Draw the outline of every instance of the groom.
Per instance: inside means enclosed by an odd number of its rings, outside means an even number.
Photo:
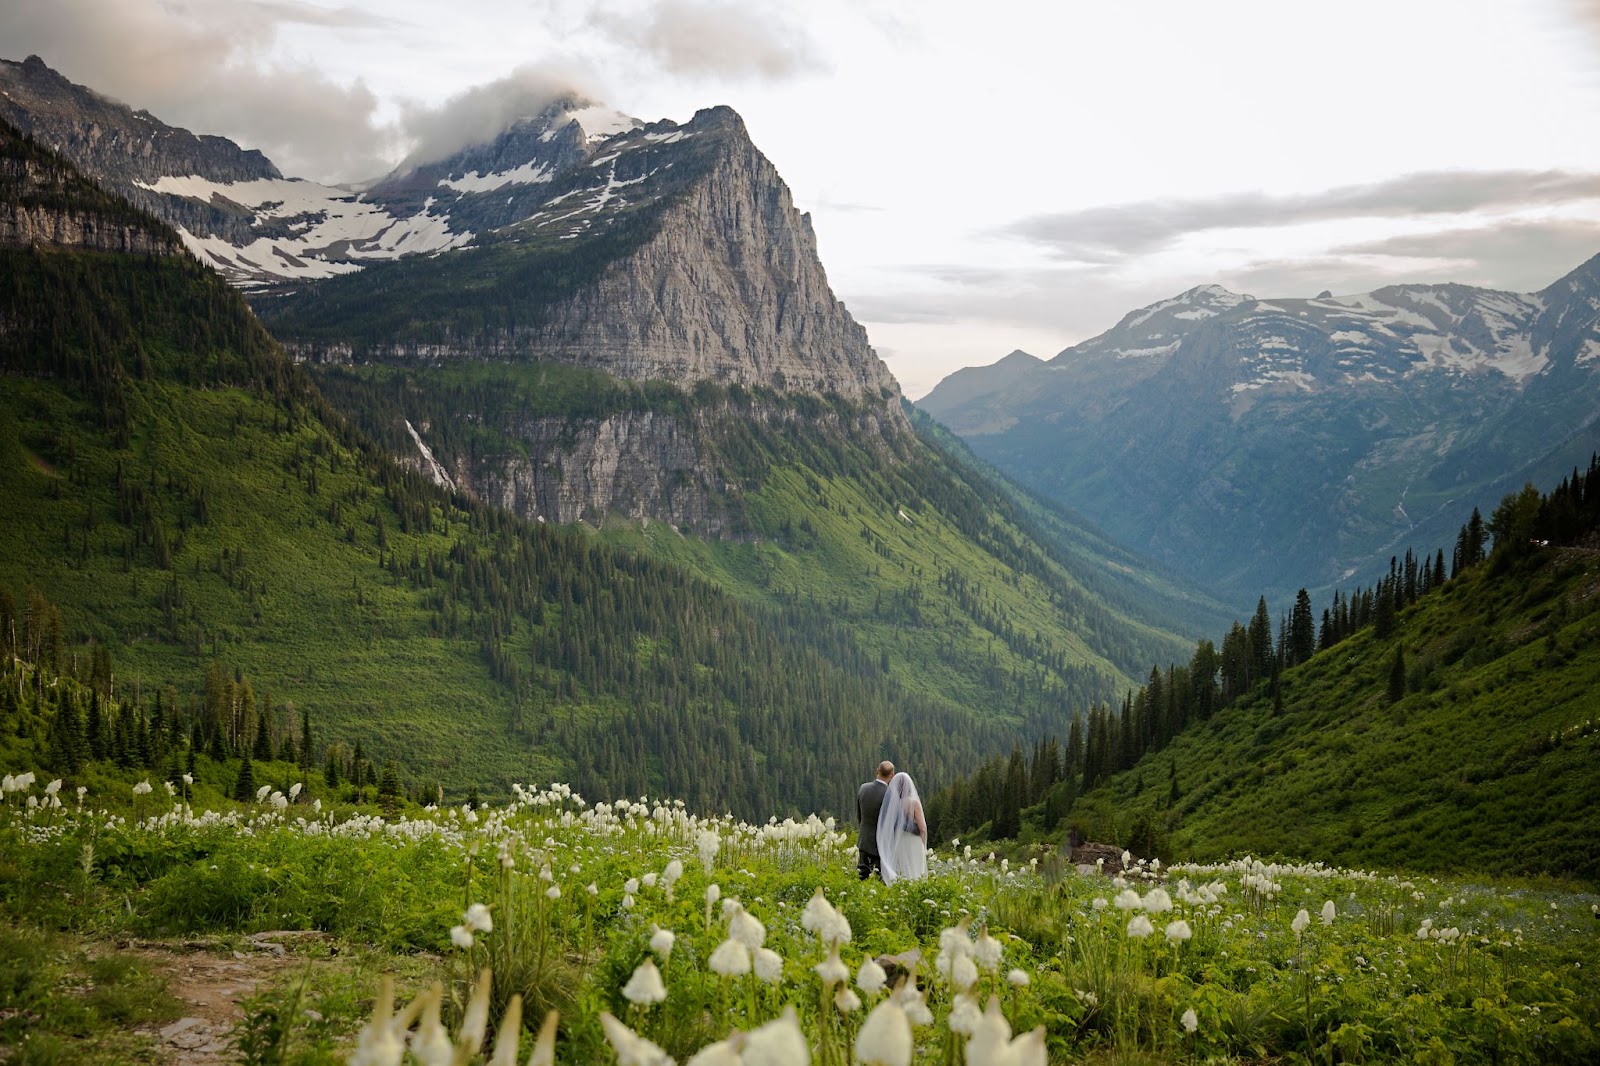
[[[881,858],[878,845],[878,823],[880,813],[888,787],[888,782],[894,777],[895,769],[893,762],[885,760],[878,765],[876,778],[861,785],[857,792],[856,803],[859,824],[858,847],[858,873],[861,880],[865,880],[877,869],[881,875]]]

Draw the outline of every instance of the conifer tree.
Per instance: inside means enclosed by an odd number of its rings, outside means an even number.
[[[1391,703],[1397,702],[1404,697],[1406,690],[1406,667],[1403,650],[1403,646],[1397,644],[1389,673],[1387,691],[1388,698]]]
[[[256,788],[250,752],[247,748],[243,755],[241,766],[232,794],[235,800],[244,803],[253,802]]]
[[[1295,664],[1304,663],[1310,659],[1316,650],[1316,636],[1315,619],[1307,589],[1301,588],[1298,592],[1291,617],[1290,630],[1290,642],[1291,662]]]

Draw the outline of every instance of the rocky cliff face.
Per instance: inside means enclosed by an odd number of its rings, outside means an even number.
[[[260,152],[241,149],[227,138],[200,135],[166,125],[145,112],[139,111],[69,81],[34,55],[20,63],[0,60],[0,115],[43,146],[59,153],[87,175],[126,200],[192,233],[243,239],[250,233],[250,220],[235,207],[155,193],[146,186],[167,175],[204,173],[229,182],[281,177],[278,171]]]
[[[0,247],[55,246],[95,251],[152,254],[175,254],[181,248],[175,234],[151,217],[131,207],[92,184],[57,157],[0,118]]]
[[[809,217],[799,213],[775,168],[751,143],[738,116],[726,108],[701,113],[686,129],[720,141],[708,173],[665,211],[654,236],[629,258],[613,265],[599,281],[552,310],[547,321],[529,337],[529,348],[543,357],[601,367],[624,378],[766,386],[780,391],[835,392],[848,398],[880,402],[898,396],[898,385],[868,343],[865,331],[833,295],[822,267]]]

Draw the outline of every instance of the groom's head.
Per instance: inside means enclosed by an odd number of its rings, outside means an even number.
[[[887,781],[894,777],[895,771],[895,767],[892,762],[885,760],[878,765],[877,772],[877,777],[882,780]]]

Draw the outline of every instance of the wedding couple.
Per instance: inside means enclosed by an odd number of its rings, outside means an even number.
[[[896,773],[892,762],[884,761],[878,765],[876,778],[859,787],[856,802],[859,825],[858,850],[858,874],[865,881],[876,868],[885,884],[900,880],[915,880],[927,876],[927,827],[924,812],[915,786],[908,773]]]

